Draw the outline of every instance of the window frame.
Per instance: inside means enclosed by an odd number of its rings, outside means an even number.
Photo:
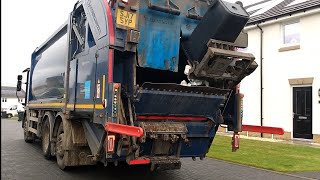
[[[301,27],[300,23],[300,19],[295,19],[297,20],[289,21],[285,22],[281,24],[282,33],[281,34],[281,45],[285,47],[292,46],[300,45],[301,41],[301,34],[300,27]],[[298,30],[299,38],[299,42],[297,43],[285,43],[285,39],[286,35],[285,26],[290,25],[292,24],[298,24]]]

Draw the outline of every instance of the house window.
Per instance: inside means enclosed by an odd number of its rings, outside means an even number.
[[[286,45],[298,45],[300,42],[300,33],[299,22],[292,22],[294,23],[284,24],[283,27],[283,44]]]
[[[2,98],[2,102],[7,102],[7,98]]]

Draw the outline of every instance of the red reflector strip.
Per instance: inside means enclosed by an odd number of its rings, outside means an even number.
[[[114,51],[113,49],[109,49],[108,58],[108,81],[110,84],[113,80],[113,55]]]
[[[134,159],[136,160],[131,160],[129,163],[129,165],[137,165],[146,164],[150,164],[150,160],[148,159]]]
[[[104,4],[106,8],[106,9],[108,24],[109,34],[110,32],[109,37],[110,45],[114,45],[114,29],[113,22],[112,13],[107,0],[104,0]]]
[[[239,85],[240,84],[236,85],[235,89],[235,93],[239,93]]]
[[[105,129],[106,131],[120,134],[129,135],[127,136],[141,137],[144,133],[143,129],[140,127],[124,125],[120,124],[112,123],[107,122],[105,126]]]
[[[239,148],[239,144],[240,136],[239,134],[234,134],[234,138],[233,136],[234,140],[234,146],[235,148]]]
[[[284,132],[283,128],[271,127],[266,126],[262,126],[246,125],[242,125],[242,131],[259,132],[263,133],[276,134],[283,135],[284,133]]]
[[[175,116],[137,116],[137,119],[142,120],[170,120],[187,121],[204,121],[208,119],[204,117],[191,117]]]
[[[115,38],[114,35],[114,29],[113,22],[112,13],[107,0],[104,0],[104,4],[106,9],[108,25],[109,35],[109,43],[110,45],[114,45]],[[109,49],[108,62],[108,81],[109,83],[113,81],[113,50],[111,49]]]
[[[233,134],[232,141],[232,152],[236,152],[239,148],[240,135],[236,132]]]
[[[115,137],[115,135],[108,135],[107,138],[107,152],[114,152]]]

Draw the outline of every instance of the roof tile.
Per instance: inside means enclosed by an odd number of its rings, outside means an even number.
[[[320,0],[311,0],[301,1],[301,3],[293,3],[293,2],[298,0],[283,0],[283,1],[277,4],[276,5],[265,12],[257,15],[251,16],[250,19],[247,24],[248,25],[256,24],[262,22],[278,18],[284,16],[289,15],[303,11],[313,9],[320,8]],[[257,5],[261,4],[261,2],[254,4]],[[250,12],[251,15],[255,14],[253,13],[255,12]],[[292,5],[288,5],[292,3],[294,4]],[[254,7],[251,4],[250,7]],[[264,2],[266,1],[261,1]],[[247,8],[249,7],[244,7]]]
[[[1,86],[1,97],[14,98],[16,97],[16,87],[5,86]],[[18,95],[20,98],[24,98],[25,96],[25,92],[26,91],[22,90],[18,92]]]

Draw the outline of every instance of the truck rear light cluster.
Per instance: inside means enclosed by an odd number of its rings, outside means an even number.
[[[114,95],[113,109],[113,113],[116,114],[117,110],[117,95]]]
[[[114,84],[114,92],[113,103],[112,112],[113,110],[113,115],[116,116],[117,114],[117,104],[118,106],[117,102],[119,97],[118,98],[119,90],[119,84]]]

